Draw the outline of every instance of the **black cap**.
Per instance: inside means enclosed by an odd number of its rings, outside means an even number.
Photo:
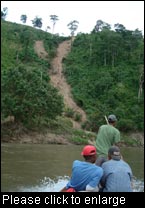
[[[121,159],[121,155],[119,147],[115,146],[114,146],[110,147],[110,149],[108,151],[108,155],[111,156],[112,159],[115,160],[120,160]]]

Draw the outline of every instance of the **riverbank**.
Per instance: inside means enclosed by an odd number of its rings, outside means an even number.
[[[31,144],[60,144],[65,145],[74,144],[78,145],[85,144],[94,144],[97,134],[93,132],[87,131],[80,129],[74,129],[71,122],[68,120],[63,119],[59,119],[56,123],[52,123],[48,126],[42,127],[27,128],[19,124],[16,124],[12,122],[1,125],[1,143],[10,143]],[[121,141],[118,146],[133,146],[144,147],[144,133],[138,132],[131,132],[129,133],[121,133]]]

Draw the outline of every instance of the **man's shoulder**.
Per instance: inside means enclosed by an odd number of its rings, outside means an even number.
[[[112,128],[115,133],[116,131],[116,133],[120,134],[120,131],[115,127],[111,125]]]
[[[99,127],[101,128],[104,127],[102,128],[108,127],[108,124],[104,124]]]
[[[114,164],[114,160],[110,159],[111,160],[108,160],[102,164],[102,168],[108,167],[113,165]]]
[[[121,159],[120,162],[125,166],[129,168],[131,168],[129,164],[125,161]]]
[[[115,126],[108,124],[103,124],[105,125],[101,125],[100,128],[101,129],[107,128],[108,129],[113,129],[114,131],[118,131],[119,133],[119,131]]]
[[[89,166],[93,166],[93,164],[91,163],[85,162],[87,161],[74,160],[73,162],[73,166],[84,166],[88,167]]]
[[[94,168],[98,173],[102,173],[103,171],[102,167],[98,166],[94,164],[93,163]]]
[[[83,161],[75,160],[73,161],[73,165],[79,165],[83,163]]]
[[[103,125],[101,125],[99,129],[102,129],[109,128],[109,125],[105,124]]]
[[[107,161],[102,164],[102,168],[109,166],[116,165],[116,160],[111,159]],[[122,165],[123,166],[130,167],[128,163],[121,159],[118,161],[117,160],[117,165]]]

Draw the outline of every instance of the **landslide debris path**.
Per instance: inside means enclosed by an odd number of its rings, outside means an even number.
[[[68,54],[71,49],[71,40],[67,41],[65,41],[60,44],[59,45],[57,49],[57,53],[51,64],[52,64],[52,68],[50,71],[50,75],[51,81],[55,88],[56,86],[64,98],[64,103],[66,107],[70,108],[75,112],[81,114],[81,120],[82,122],[86,121],[86,114],[74,101],[71,93],[71,89],[69,84],[67,83],[62,71],[63,70],[62,59]],[[43,58],[46,57],[47,59],[47,55],[48,55],[44,48],[43,43],[43,41],[36,41],[35,46],[35,50],[39,57]],[[80,123],[75,121],[72,119],[71,118],[73,125],[74,128],[79,128],[80,130],[81,126]]]

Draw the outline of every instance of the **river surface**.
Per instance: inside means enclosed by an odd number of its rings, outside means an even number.
[[[79,145],[61,145],[39,144],[13,144],[1,143],[1,192],[57,192],[65,186],[69,179],[71,172],[72,162],[77,159],[80,160],[84,160],[80,154],[82,150],[83,146]],[[144,191],[144,170],[145,166],[144,159],[144,149],[135,147],[130,148],[126,147],[122,147],[121,151],[125,161],[131,166],[133,173],[134,177],[133,186],[135,192]]]

